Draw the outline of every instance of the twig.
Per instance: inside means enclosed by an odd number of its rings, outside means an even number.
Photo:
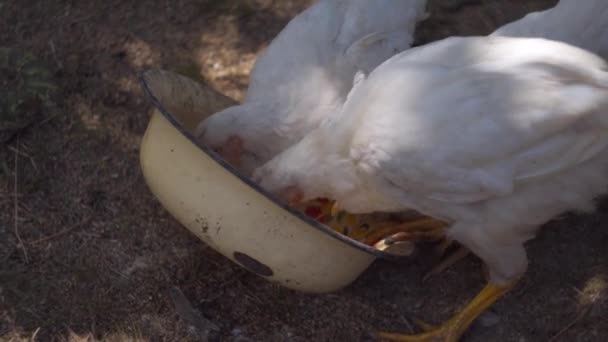
[[[29,122],[20,127],[16,128],[12,133],[10,133],[9,137],[1,141],[4,145],[8,145],[12,143],[17,138],[20,136],[27,130],[34,126],[34,122],[33,120]]]
[[[173,286],[169,290],[169,295],[175,306],[176,311],[181,318],[189,324],[195,327],[198,332],[206,339],[211,331],[218,331],[219,327],[214,323],[203,317],[198,311],[194,309],[191,303],[178,287]]]
[[[34,169],[38,170],[37,166],[32,156],[23,151],[17,149],[11,146],[8,146],[9,150],[13,151],[13,152],[17,153],[22,156],[29,159]]]
[[[56,51],[55,45],[52,39],[49,41],[50,48],[54,59],[57,65],[59,70],[63,70],[63,66],[61,62],[58,58]]]
[[[92,216],[84,220],[56,233],[39,239],[28,243],[29,245],[33,245],[48,241],[56,238],[66,234],[88,223],[92,220]]]
[[[553,342],[555,341],[575,325],[582,319],[583,319],[590,310],[592,306],[588,306],[580,312],[577,316],[572,322],[567,325],[560,331],[557,334],[550,338],[548,342]]]
[[[49,116],[40,122],[39,121],[38,126],[41,126],[49,122],[54,119],[58,116],[58,114],[54,114]]]
[[[120,277],[125,278],[123,279],[128,279],[129,277],[125,274],[113,268],[109,268],[109,270],[113,272],[119,276]]]
[[[14,197],[14,233],[18,241],[18,247],[23,251],[25,262],[29,263],[28,253],[24,243],[19,233],[19,223],[18,212],[19,208],[18,201],[18,168],[19,148],[20,140],[18,136],[17,138],[14,165],[14,193],[13,191]]]
[[[407,318],[401,315],[401,317],[408,330],[410,334],[415,334],[416,331],[415,330],[411,321]]]
[[[34,332],[31,337],[30,340],[30,341],[35,342],[37,336],[41,328],[42,327],[38,327]]]

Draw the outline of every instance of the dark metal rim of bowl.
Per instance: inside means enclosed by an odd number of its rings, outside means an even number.
[[[233,175],[273,202],[276,205],[284,209],[301,220],[318,230],[338,240],[367,253],[386,260],[397,261],[409,260],[411,256],[401,256],[381,251],[355,240],[345,236],[325,226],[295,209],[280,201],[247,177],[240,174],[236,169],[226,162],[215,152],[202,144],[182,125],[180,121],[167,110],[154,94],[145,77],[148,72],[154,70],[146,70],[139,74],[139,79],[145,94],[148,99],[152,104],[182,135],[186,136],[188,140],[197,146],[202,151],[209,156],[216,162]]]

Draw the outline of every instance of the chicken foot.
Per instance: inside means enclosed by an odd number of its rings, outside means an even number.
[[[417,325],[423,328],[424,332],[416,335],[409,335],[403,334],[382,332],[378,333],[378,338],[390,341],[413,342],[457,342],[479,316],[500,298],[507,293],[518,283],[517,279],[505,285],[500,285],[488,283],[480,293],[473,299],[469,303],[465,308],[439,327],[420,322]]]

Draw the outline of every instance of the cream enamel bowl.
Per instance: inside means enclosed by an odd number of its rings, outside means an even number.
[[[141,143],[140,162],[144,177],[152,192],[164,207],[184,226],[211,247],[239,265],[271,281],[292,289],[316,293],[335,291],[351,283],[377,258],[403,259],[352,240],[277,202],[254,183],[239,175],[213,152],[196,142],[191,132],[202,119],[235,103],[229,98],[188,78],[162,70],[149,70],[141,76],[143,90],[154,106],[149,124]]]

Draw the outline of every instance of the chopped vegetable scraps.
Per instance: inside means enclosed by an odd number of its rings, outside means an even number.
[[[323,198],[307,202],[300,209],[308,216],[329,227],[333,230],[355,240],[384,251],[395,250],[395,254],[407,255],[413,252],[412,244],[408,236],[417,237],[421,234],[429,234],[424,231],[434,231],[439,229],[445,227],[445,224],[439,221],[419,216],[421,215],[407,218],[395,218],[390,216],[369,214],[365,215],[355,215],[344,212],[340,212],[335,216],[331,216],[331,209],[334,202]]]

